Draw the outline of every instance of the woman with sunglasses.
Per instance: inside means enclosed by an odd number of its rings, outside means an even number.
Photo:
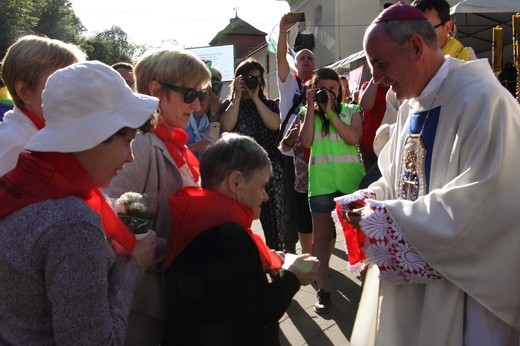
[[[255,139],[267,152],[272,165],[272,176],[266,187],[266,191],[271,198],[267,202],[263,203],[260,218],[267,245],[274,250],[283,250],[283,225],[282,221],[284,200],[282,176],[281,155],[277,147],[279,142],[278,137],[280,122],[279,109],[275,101],[267,98],[264,93],[265,92],[264,67],[256,60],[250,58],[239,64],[235,72],[235,78],[231,86],[229,98],[221,104],[221,109],[225,109],[220,120],[222,131],[234,132],[249,136]]]
[[[331,216],[331,212],[335,207],[334,198],[342,195],[344,191],[356,191],[360,181],[365,173],[358,150],[358,144],[362,131],[362,116],[359,106],[351,104],[342,103],[342,88],[339,76],[334,70],[327,68],[321,68],[314,74],[311,88],[307,89],[307,110],[303,124],[300,129],[300,140],[303,146],[311,149],[309,167],[309,185],[308,189],[309,201],[314,230],[312,249],[313,255],[319,259],[320,265],[316,273],[316,278],[318,286],[317,301],[314,308],[317,313],[322,314],[328,313],[332,306],[328,281],[328,271],[333,242],[335,238],[335,225]]]
[[[186,146],[188,136],[184,130],[189,122],[190,114],[199,110],[206,96],[206,88],[210,82],[211,74],[204,62],[190,52],[180,49],[170,49],[152,52],[142,57],[135,67],[136,84],[138,92],[159,98],[157,124],[146,123],[140,130],[132,144],[134,160],[121,171],[106,191],[110,197],[117,198],[123,193],[131,191],[145,194],[145,201],[149,211],[153,216],[150,226],[157,234],[157,265],[146,272],[136,291],[130,316],[126,345],[159,345],[163,334],[164,304],[164,292],[160,269],[160,265],[171,230],[172,220],[168,199],[171,194],[185,186],[198,186],[199,176],[199,164],[197,158]]]

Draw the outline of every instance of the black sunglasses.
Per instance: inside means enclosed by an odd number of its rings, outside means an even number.
[[[184,96],[184,100],[182,100],[186,103],[190,103],[194,102],[197,97],[201,103],[206,99],[207,93],[204,91],[199,91],[195,89],[191,88],[187,88],[181,87],[171,84],[159,82],[162,85],[183,95]]]
[[[445,22],[442,22],[438,24],[432,27],[435,29],[445,24]]]

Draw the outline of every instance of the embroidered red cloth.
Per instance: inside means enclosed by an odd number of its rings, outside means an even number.
[[[44,120],[41,119],[35,114],[28,109],[26,108],[24,108],[20,110],[28,117],[38,130],[40,130],[44,128],[45,124]]]
[[[0,219],[28,205],[50,199],[55,199],[73,195],[82,199],[95,211],[100,214],[106,234],[123,246],[128,253],[132,253],[136,241],[135,237],[128,228],[118,217],[106,201],[102,193],[97,188],[93,188],[90,178],[81,164],[71,155],[66,153],[23,152],[19,157],[17,165],[12,171],[0,178]]]
[[[366,258],[364,252],[360,249],[364,245],[365,237],[363,232],[357,229],[349,223],[344,220],[341,216],[342,214],[341,206],[338,202],[336,205],[336,211],[343,230],[347,249],[348,257],[348,261],[350,265],[354,265],[365,260]]]
[[[173,217],[173,221],[172,230],[162,268],[164,272],[182,251],[199,235],[210,228],[226,222],[235,222],[241,225],[251,237],[255,244],[259,252],[265,270],[269,269],[274,270],[280,269],[282,265],[281,259],[268,247],[260,236],[252,232],[250,228],[253,220],[253,213],[251,209],[241,204],[235,200],[223,194],[198,187],[186,187],[169,197],[169,201]]]
[[[200,173],[199,162],[196,156],[187,148],[186,144],[189,138],[188,134],[183,129],[175,128],[171,132],[163,123],[159,123],[155,129],[150,131],[159,137],[165,144],[168,151],[179,168],[187,163],[196,183],[199,179]]]

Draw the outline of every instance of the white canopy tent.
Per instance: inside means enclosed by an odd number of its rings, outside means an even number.
[[[362,49],[361,51],[354,53],[343,59],[337,61],[331,64],[326,66],[326,67],[334,69],[344,68],[349,69],[350,67],[350,63],[365,58],[365,53]]]
[[[491,62],[492,28],[497,25],[501,25],[503,29],[504,62],[512,61],[512,50],[511,46],[512,40],[512,15],[520,11],[520,0],[463,0],[450,8],[450,14],[456,26],[455,37],[460,40],[463,45],[472,47],[478,57],[483,58],[488,58]],[[365,51],[359,51],[348,56],[327,66],[336,69],[350,69],[352,62],[365,58]]]
[[[491,59],[492,35],[492,27],[499,25],[502,27],[503,31],[504,62],[512,60],[512,50],[511,46],[512,40],[512,15],[520,11],[520,0],[464,0],[454,5],[450,10],[450,14],[456,26],[455,36],[464,46],[468,46],[473,48],[478,57]]]

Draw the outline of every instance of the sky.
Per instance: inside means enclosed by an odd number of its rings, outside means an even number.
[[[230,18],[235,17],[235,10],[239,17],[258,29],[269,34],[284,13],[289,12],[289,6],[286,1],[273,0],[111,0],[70,0],[75,13],[87,30],[87,35],[107,29],[114,25],[120,26],[128,35],[130,43],[147,44],[156,47],[164,41],[171,44],[172,40],[176,40],[179,45],[186,48],[207,46],[214,36],[228,25]]]

